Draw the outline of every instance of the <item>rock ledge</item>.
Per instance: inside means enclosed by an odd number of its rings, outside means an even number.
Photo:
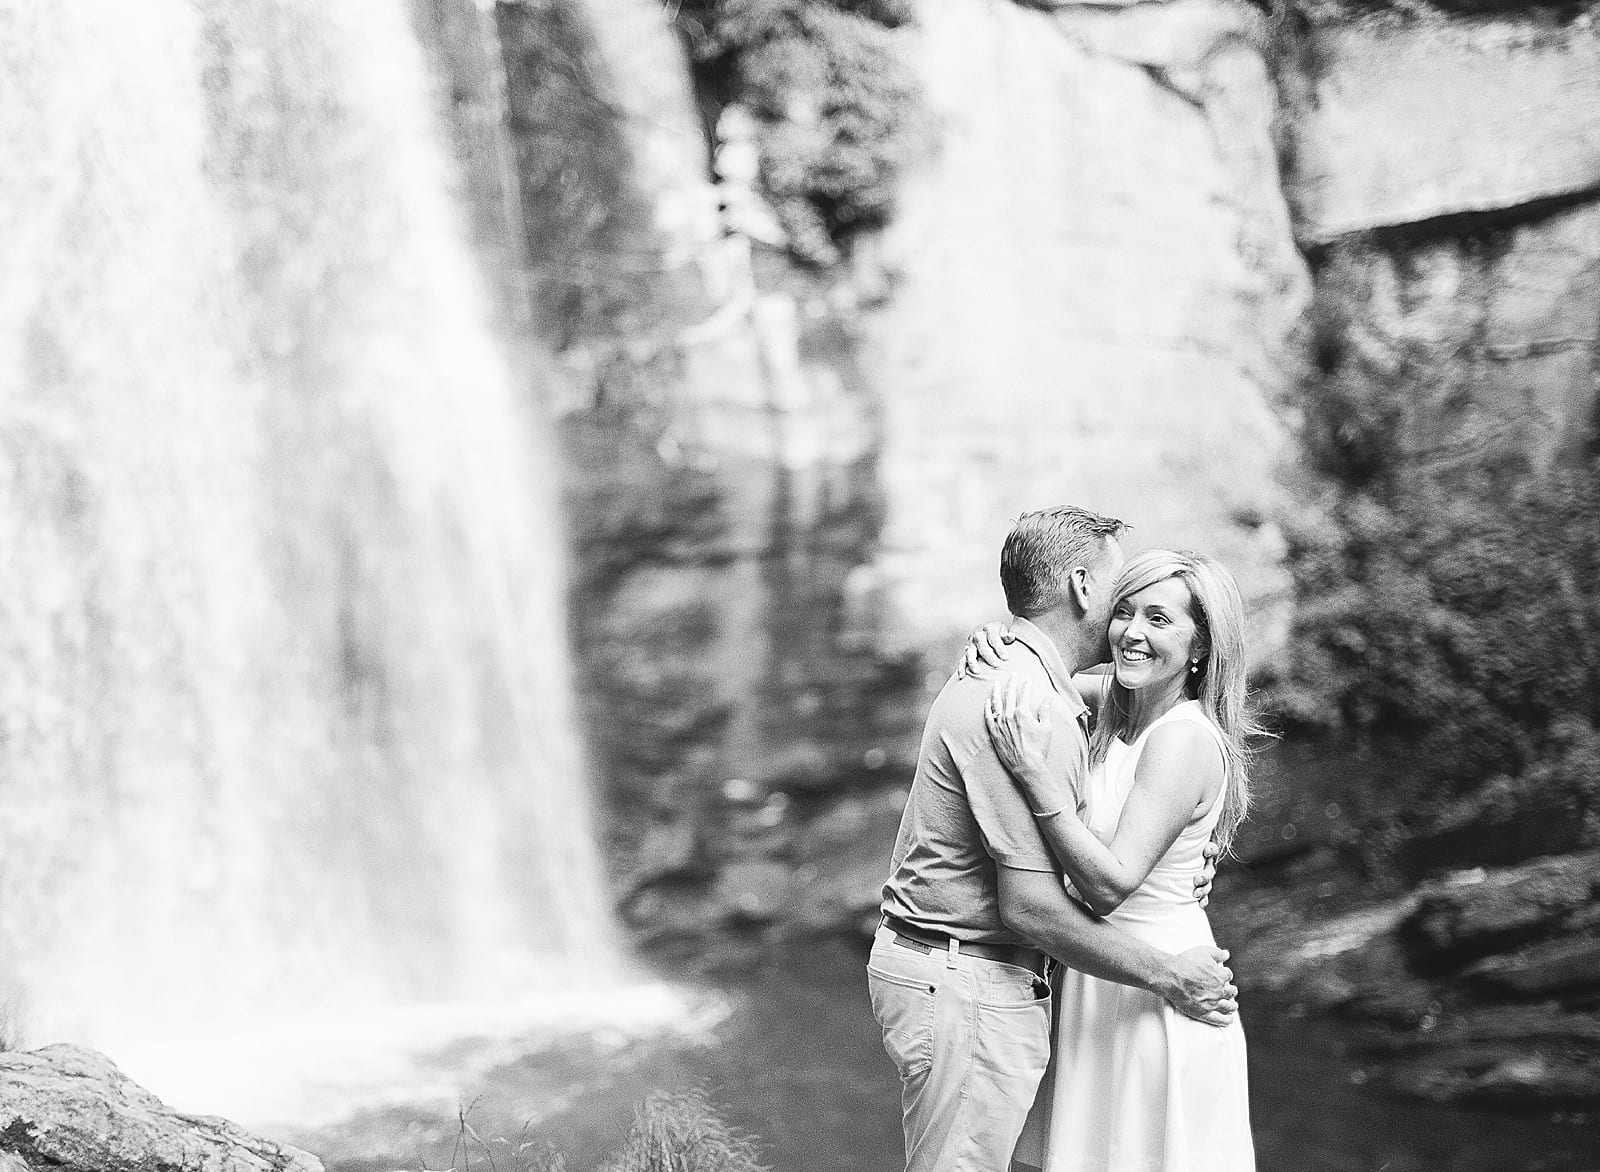
[[[11,1172],[21,1169],[49,1169],[53,1172],[323,1172],[322,1162],[309,1153],[254,1136],[223,1118],[180,1114],[125,1076],[110,1060],[93,1050],[67,1045],[52,1045],[35,1051],[0,1053],[0,1166]]]

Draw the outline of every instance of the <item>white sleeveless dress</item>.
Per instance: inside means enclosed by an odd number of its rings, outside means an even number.
[[[1056,980],[1057,1014],[1052,1060],[1016,1154],[1016,1163],[1055,1172],[1252,1172],[1255,1165],[1249,1124],[1245,1037],[1239,1021],[1221,1029],[1185,1017],[1154,994],[1063,969]],[[1193,819],[1137,891],[1106,919],[1120,929],[1172,954],[1214,942],[1207,916],[1193,896],[1193,880],[1202,867],[1202,850],[1221,815],[1221,793],[1211,809]],[[1175,721],[1199,722],[1221,743],[1221,734],[1196,701],[1185,701],[1158,719],[1131,745],[1113,740],[1107,760],[1086,777],[1086,823],[1102,841],[1111,841],[1145,741],[1154,729]]]

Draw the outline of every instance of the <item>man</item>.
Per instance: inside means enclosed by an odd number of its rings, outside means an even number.
[[[1049,957],[1097,977],[1153,991],[1188,1015],[1220,1025],[1237,1010],[1223,951],[1209,948],[1168,956],[1098,920],[1067,896],[1059,868],[1035,820],[1077,800],[1078,781],[1088,768],[1087,709],[1071,683],[1073,673],[1109,659],[1106,637],[1114,581],[1123,561],[1120,521],[1064,505],[1023,515],[1009,534],[1001,555],[1001,578],[1017,643],[1032,654],[1013,654],[1006,663],[1052,700],[1051,773],[1062,780],[1056,803],[1033,812],[991,746],[984,718],[991,680],[952,677],[935,701],[926,723],[913,786],[901,822],[868,971],[873,1008],[901,1077],[907,1172],[1005,1172],[1049,1058],[1050,1028]]]

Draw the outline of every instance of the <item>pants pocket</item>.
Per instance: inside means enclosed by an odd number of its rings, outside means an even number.
[[[1051,986],[1031,970],[1010,964],[994,963],[984,967],[980,988],[979,1004],[984,1007],[1004,1010],[1009,1008],[1028,1009],[1043,1004],[1048,1006],[1052,999]]]
[[[868,965],[869,991],[874,1014],[883,1032],[884,1047],[896,1066],[902,1080],[911,1080],[926,1074],[933,1061],[933,1029],[936,986],[904,974],[893,973]]]

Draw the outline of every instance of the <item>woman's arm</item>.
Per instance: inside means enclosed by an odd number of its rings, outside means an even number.
[[[957,676],[961,678],[974,677],[983,678],[995,675],[1005,666],[1005,661],[1009,654],[1009,645],[1013,638],[1005,624],[991,621],[973,631],[957,665]]]
[[[1107,664],[1076,673],[1072,677],[1073,684],[1092,715],[1098,717],[1113,678],[1113,669]]]
[[[957,667],[957,675],[962,678],[972,677],[985,678],[994,676],[1004,669],[1014,637],[1006,626],[997,622],[989,622],[974,630],[962,652]],[[1113,678],[1111,664],[1102,664],[1074,674],[1071,681],[1092,715],[1098,715]]]
[[[1202,805],[1214,799],[1223,779],[1223,762],[1211,737],[1202,729],[1184,721],[1155,730],[1147,740],[1117,828],[1110,843],[1101,842],[1070,807],[1046,808],[1033,804],[1043,835],[1081,897],[1099,915],[1109,914],[1140,886]],[[1040,736],[1040,718],[1028,701],[1026,683],[1006,682],[995,689],[987,715],[989,730],[999,756],[1033,802],[1054,789],[1043,771],[1048,736]]]

